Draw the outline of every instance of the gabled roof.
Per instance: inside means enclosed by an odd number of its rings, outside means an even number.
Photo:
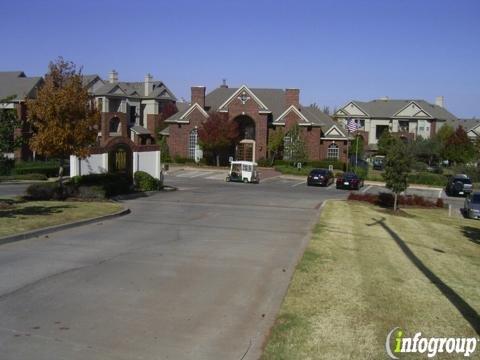
[[[273,120],[273,124],[282,126],[284,123],[282,117],[282,113],[284,117],[288,111],[295,111],[302,120],[301,126],[320,126],[328,129],[335,123],[331,117],[325,114],[316,107],[308,106],[309,107],[302,106],[298,109],[293,109],[292,106],[287,106],[285,102],[285,90],[281,89],[257,88],[249,88],[243,86],[236,88],[218,87],[206,95],[205,100],[205,111],[216,111],[240,94],[244,91],[250,96],[250,98],[263,106],[259,105],[260,109],[264,109],[263,111],[271,113]],[[186,118],[185,113],[191,106],[187,103],[177,103],[178,112],[167,119],[166,122],[180,122]]]
[[[283,89],[253,88],[248,88],[266,107],[272,114],[273,118],[277,117],[286,109],[284,100],[285,96],[285,93]],[[219,87],[207,94],[205,98],[205,107],[207,111],[215,111],[231,97],[242,88],[231,88]]]
[[[35,96],[35,90],[44,80],[40,77],[27,77],[23,71],[10,71],[6,72],[0,72],[0,99],[4,99],[11,96],[15,96],[12,101],[20,101],[26,98],[31,98]]]
[[[189,123],[189,121],[188,117],[194,110],[198,110],[205,118],[209,117],[208,113],[197,103],[193,103],[195,104],[191,105],[187,108],[180,111],[166,119],[165,122],[170,123]],[[183,107],[183,103],[182,106],[180,107]],[[178,110],[178,105],[177,108]]]
[[[175,105],[178,111],[165,120],[165,122],[169,122],[174,123],[180,121],[184,118],[184,114],[191,108],[191,104],[187,102],[176,102]]]
[[[100,76],[96,74],[92,74],[90,75],[83,75],[83,85],[86,86],[90,85],[92,82],[98,79],[99,80],[101,80]]]
[[[252,98],[253,101],[255,101],[262,111],[270,111],[268,108],[256,94],[245,85],[243,85],[240,87],[228,98],[218,107],[217,111],[222,111],[227,110],[228,104],[233,101],[238,97],[239,97],[244,94],[247,95],[248,99]]]
[[[322,139],[346,139],[347,137],[344,130],[337,124],[333,124],[328,128],[326,129],[322,137]]]
[[[134,132],[139,135],[151,135],[151,132],[146,128],[142,126],[138,125],[135,125],[129,128]]]
[[[151,93],[147,97],[145,94],[145,82],[118,82],[114,83],[106,82],[100,87],[94,91],[94,95],[99,96],[108,96],[110,92],[113,87],[118,85],[124,92],[126,97],[145,99],[164,99],[169,100],[176,101],[176,97],[174,95],[162,81],[152,81],[153,89]]]
[[[285,125],[284,117],[291,112],[295,112],[302,121],[299,125],[316,126],[327,127],[331,126],[332,119],[328,115],[324,113],[316,107],[311,106],[307,107],[300,106],[300,109],[297,109],[293,106],[288,107],[278,118],[274,120],[273,125]]]
[[[391,99],[385,100],[374,100],[367,102],[356,101],[348,102],[357,106],[368,114],[368,117],[375,118],[394,118],[403,109],[413,103],[419,106],[426,114],[431,116],[431,118],[443,121],[453,121],[457,119],[454,115],[444,108],[427,102],[427,101],[419,99],[411,99],[401,100]],[[335,113],[336,116],[348,116],[348,111],[345,106]],[[347,112],[347,115],[343,115],[339,114],[339,111]],[[423,115],[422,117],[427,117]]]
[[[455,129],[460,126],[462,126],[467,132],[473,129],[480,134],[480,130],[478,129],[474,129],[480,126],[480,119],[473,118],[471,119],[457,119],[454,121],[448,121],[447,124],[451,126],[454,130]]]

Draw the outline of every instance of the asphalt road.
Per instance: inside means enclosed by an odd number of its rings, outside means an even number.
[[[179,188],[177,192],[167,192],[127,201],[133,213],[117,219],[55,233],[48,236],[0,246],[0,359],[42,360],[75,359],[239,359],[257,359],[261,353],[261,346],[278,310],[297,261],[309,237],[309,229],[316,222],[321,204],[327,198],[346,198],[348,191],[325,188],[307,187],[303,181],[281,177],[265,178],[259,185],[223,182],[224,174],[212,172],[190,172],[186,171],[167,176],[166,182]],[[1,191],[17,191],[22,185],[0,185]],[[361,192],[379,191],[374,187],[364,187]]]
[[[0,183],[0,197],[5,196],[10,196],[23,195],[26,189],[30,184],[25,183],[11,184],[4,184]]]
[[[346,192],[329,189],[294,186],[299,180],[266,182],[258,185],[224,182],[200,178],[167,177],[168,183],[178,186],[180,190],[128,201],[132,214],[113,220],[56,233],[49,236],[0,246],[0,359],[29,359],[242,359],[256,359],[260,354],[262,342],[276,315],[296,263],[309,237],[309,229],[317,220],[319,207],[324,199],[344,197]]]

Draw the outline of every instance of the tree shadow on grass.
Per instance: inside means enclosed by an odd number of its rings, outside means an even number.
[[[73,207],[70,205],[61,205],[57,206],[27,206],[19,208],[17,207],[8,208],[4,209],[0,209],[0,218],[15,218],[19,216],[26,216],[45,215],[49,215],[53,214],[60,213],[65,209]]]
[[[470,241],[478,245],[480,245],[480,229],[470,226],[462,226],[461,229],[462,232],[465,237]]]
[[[480,335],[480,316],[475,309],[468,304],[464,299],[438,277],[415,255],[402,238],[385,223],[386,219],[383,217],[379,220],[372,218],[374,222],[371,224],[365,224],[368,226],[380,225],[391,237],[394,240],[405,255],[438,289],[462,315],[466,321],[468,321],[476,333]]]

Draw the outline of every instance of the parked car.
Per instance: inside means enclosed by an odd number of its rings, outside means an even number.
[[[342,175],[343,176],[337,177],[336,184],[336,188],[338,189],[342,189],[357,190],[364,186],[364,179],[360,178],[357,174],[351,172],[347,172]]]
[[[474,219],[479,219],[480,217],[480,192],[473,192],[466,198],[464,206],[464,213],[466,217]]]
[[[226,181],[229,182],[234,181],[248,183],[254,183],[258,184],[260,180],[259,175],[257,169],[257,165],[255,162],[245,161],[232,161],[228,175],[226,177]]]
[[[375,156],[373,160],[372,165],[374,170],[383,170],[384,168],[384,166],[385,156]]]
[[[449,179],[445,189],[446,194],[449,196],[465,196],[472,193],[473,188],[471,180],[467,175],[463,174],[458,174],[453,176]]]
[[[307,178],[307,185],[310,186],[317,185],[324,186],[328,186],[334,183],[334,177],[333,172],[327,169],[323,169],[321,168],[319,169],[313,169],[309,174]]]

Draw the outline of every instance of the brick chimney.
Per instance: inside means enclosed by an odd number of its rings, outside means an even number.
[[[287,108],[293,105],[298,109],[299,109],[299,94],[300,90],[299,89],[295,89],[291,88],[293,89],[286,89],[285,92],[285,104]]]
[[[118,72],[114,70],[112,70],[109,74],[109,83],[114,83],[118,82]]]
[[[191,88],[191,100],[192,106],[194,103],[198,103],[203,109],[205,106],[205,94],[206,90],[205,86],[194,86],[192,87]]]

